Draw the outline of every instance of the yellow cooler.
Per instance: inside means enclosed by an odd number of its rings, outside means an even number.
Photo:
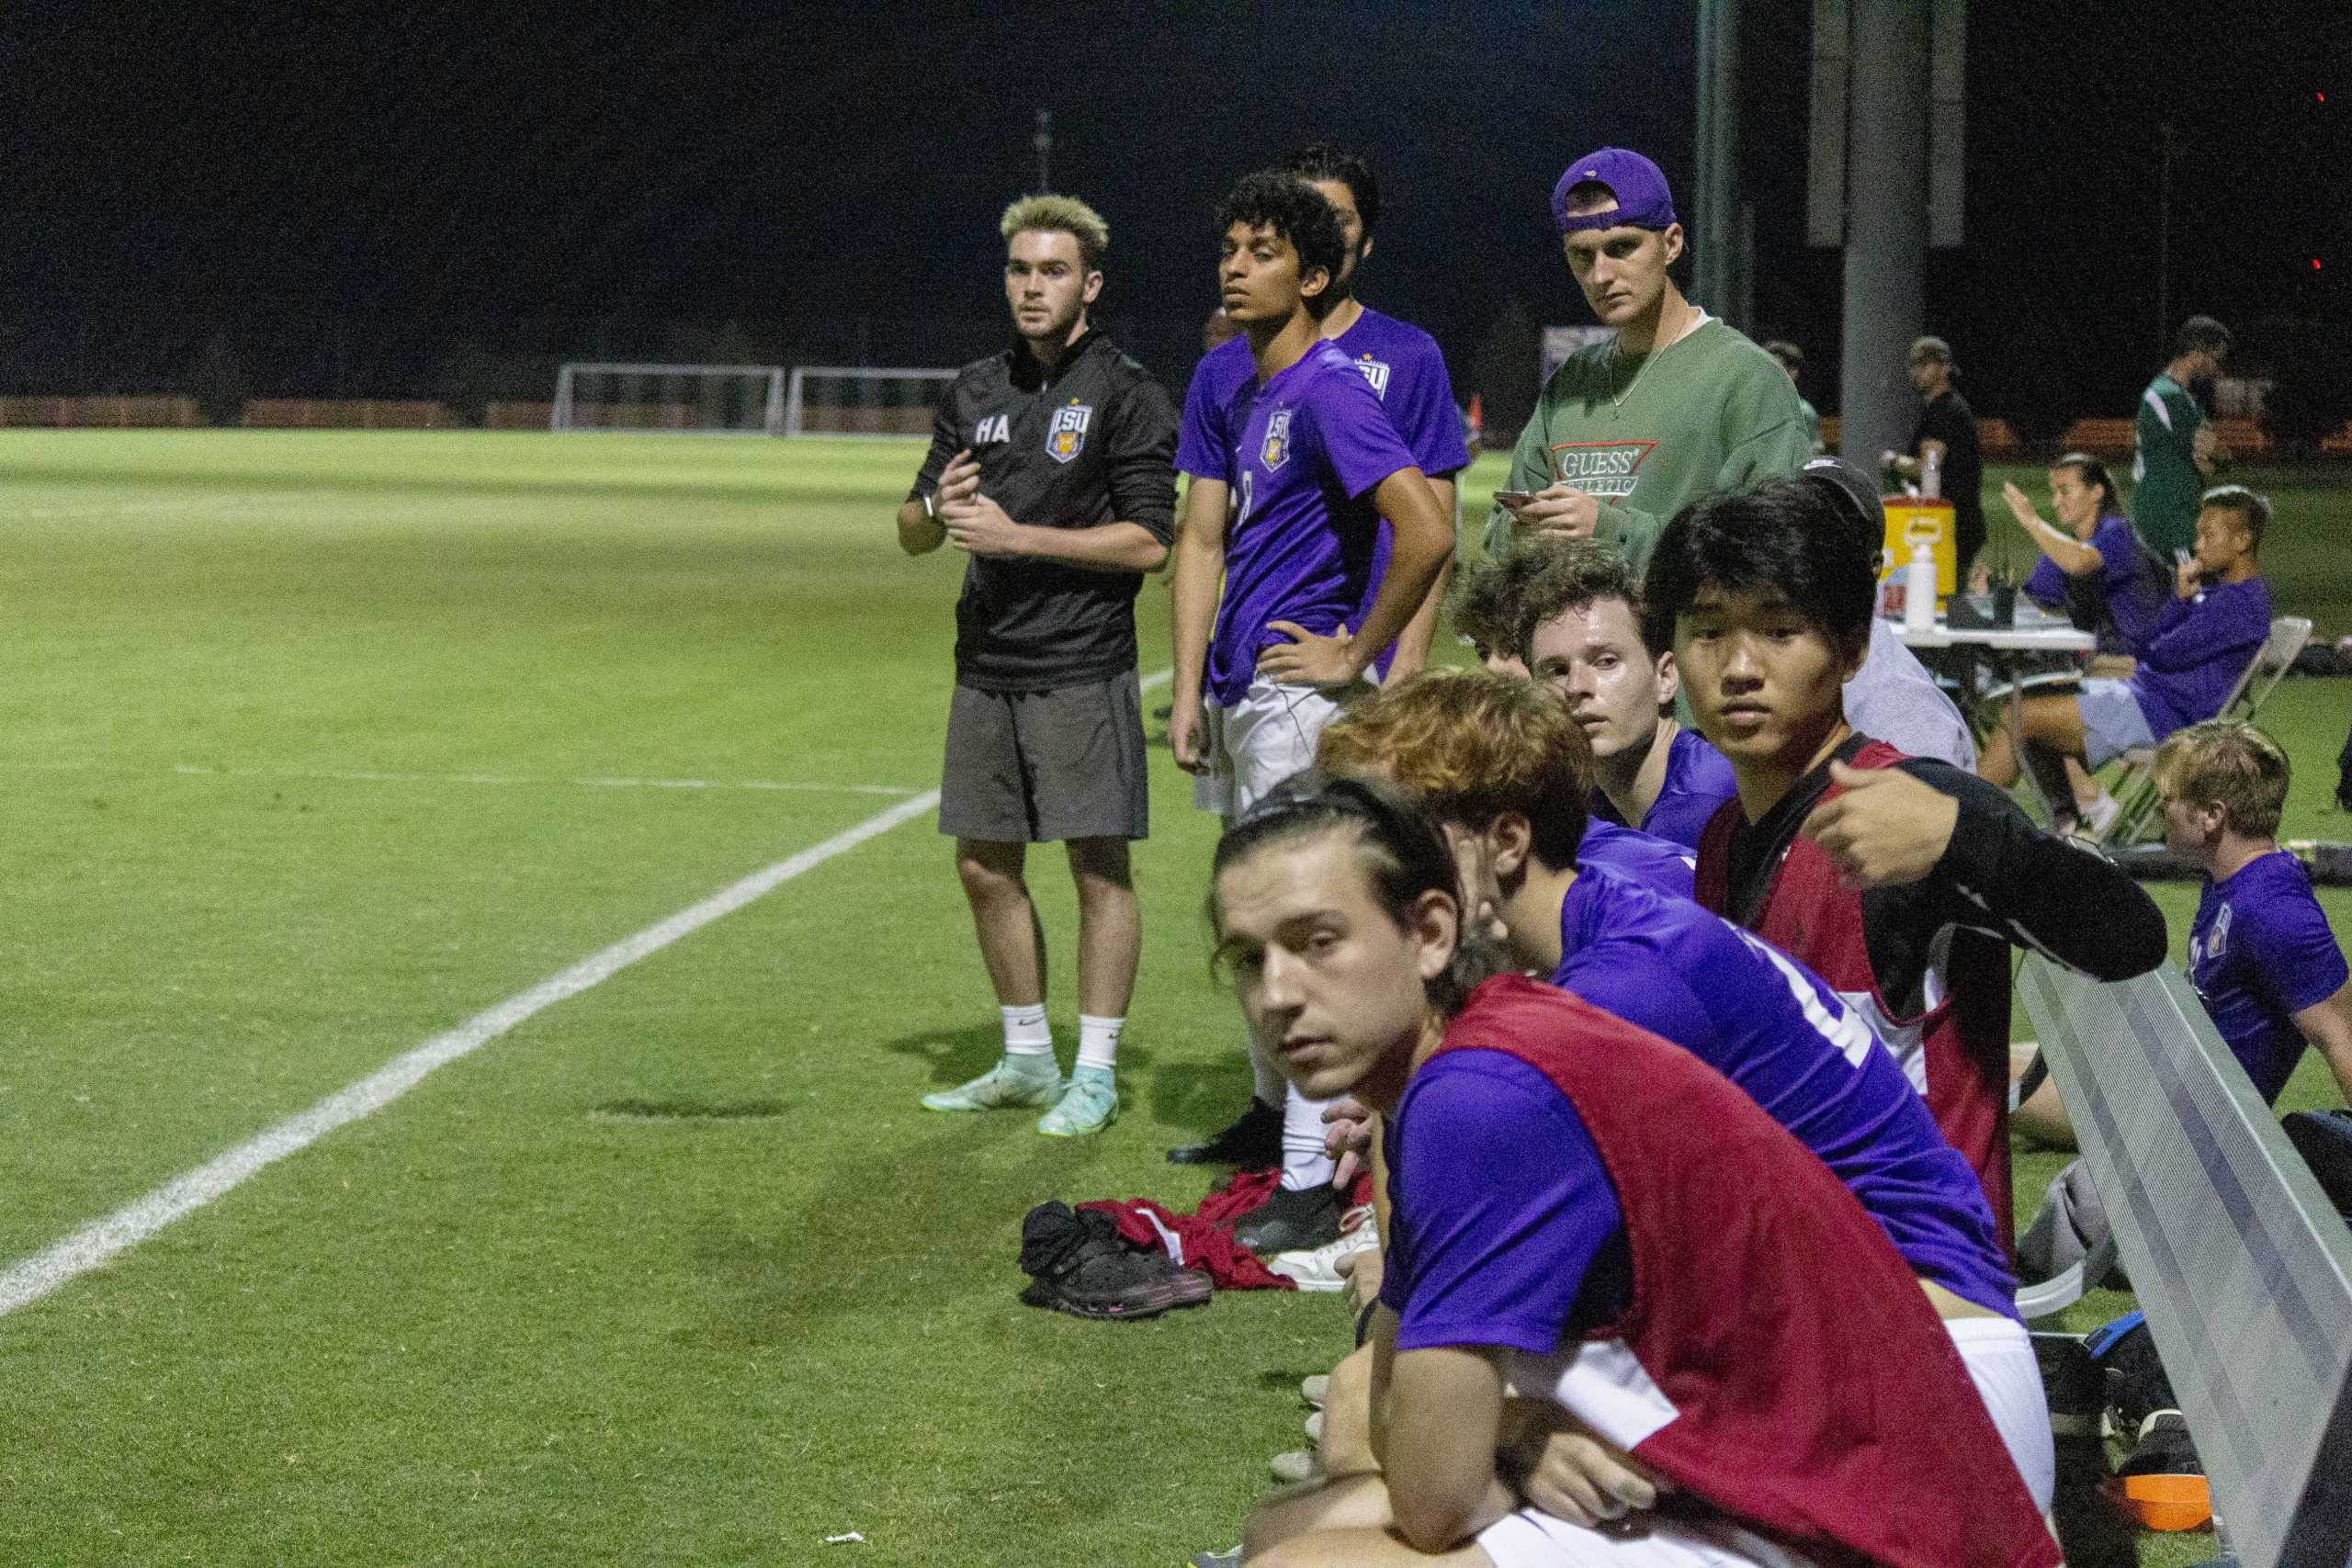
[[[1881,571],[1899,571],[1910,561],[1914,544],[1924,541],[1929,544],[1936,568],[1938,600],[1946,600],[1958,590],[1955,510],[1951,501],[1896,496],[1883,498],[1885,555]]]

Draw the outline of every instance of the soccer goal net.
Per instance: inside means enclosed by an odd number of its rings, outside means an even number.
[[[778,434],[784,429],[785,372],[781,367],[581,363],[564,363],[560,371],[549,424],[556,432],[593,430],[707,434]]]
[[[784,434],[788,436],[927,436],[932,433],[933,414],[957,372],[952,369],[797,367],[791,372],[784,415]]]

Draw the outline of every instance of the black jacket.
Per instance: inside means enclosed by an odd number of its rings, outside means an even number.
[[[932,492],[955,453],[970,448],[981,465],[981,491],[1020,524],[1080,529],[1125,521],[1144,527],[1165,545],[1173,538],[1175,412],[1166,393],[1141,366],[1091,330],[1049,368],[1040,367],[1023,344],[967,366],[952,382],[935,417],[933,443],[909,499]],[[989,692],[1040,691],[1099,682],[1132,670],[1137,661],[1133,604],[1142,576],[1022,557],[973,557],[957,607],[957,682]]]

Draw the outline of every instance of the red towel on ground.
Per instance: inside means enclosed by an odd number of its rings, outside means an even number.
[[[1206,1272],[1217,1289],[1297,1289],[1295,1281],[1270,1269],[1259,1258],[1235,1241],[1234,1223],[1263,1203],[1279,1183],[1279,1170],[1239,1172],[1210,1192],[1192,1213],[1178,1213],[1153,1200],[1093,1201],[1078,1207],[1102,1211],[1113,1217],[1123,1238],[1134,1246],[1163,1247],[1181,1266]],[[1372,1201],[1370,1174],[1359,1173],[1348,1197],[1350,1208]]]

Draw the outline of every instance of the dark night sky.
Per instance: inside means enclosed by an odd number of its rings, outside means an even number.
[[[927,364],[970,358],[998,316],[996,212],[1033,180],[1032,112],[1055,111],[1054,183],[1095,200],[1114,227],[1109,315],[1159,347],[1213,303],[1207,214],[1235,175],[1316,134],[1372,152],[1390,206],[1364,296],[1437,332],[1462,379],[1504,299],[1518,297],[1540,321],[1587,319],[1561,265],[1544,203],[1564,159],[1604,141],[1653,150],[1690,209],[1694,0],[1490,6],[1016,6],[964,17],[947,6],[153,6],[14,0],[0,25],[0,389],[59,373],[43,348],[77,337],[82,376],[170,382],[175,355],[220,323],[274,347],[256,375],[300,381],[332,316],[340,355],[411,375],[459,335],[493,348],[585,354],[593,319],[739,321],[797,360],[841,343],[856,317],[928,344]],[[1970,366],[1979,406],[1998,412],[2005,384],[2061,376],[2085,404],[2127,401],[2154,357],[2156,125],[2177,126],[2173,314],[2206,308],[2231,319],[2352,320],[2352,87],[2346,0],[2240,8],[2166,0],[2083,6],[1975,0],[1970,46],[1970,245],[1930,264],[1929,314]],[[1836,363],[1838,257],[1801,244],[1807,4],[1755,0],[1747,7],[1745,197],[1758,207],[1758,331],[1797,337],[1825,369]],[[1181,346],[1150,355],[1170,379],[1185,373]]]

